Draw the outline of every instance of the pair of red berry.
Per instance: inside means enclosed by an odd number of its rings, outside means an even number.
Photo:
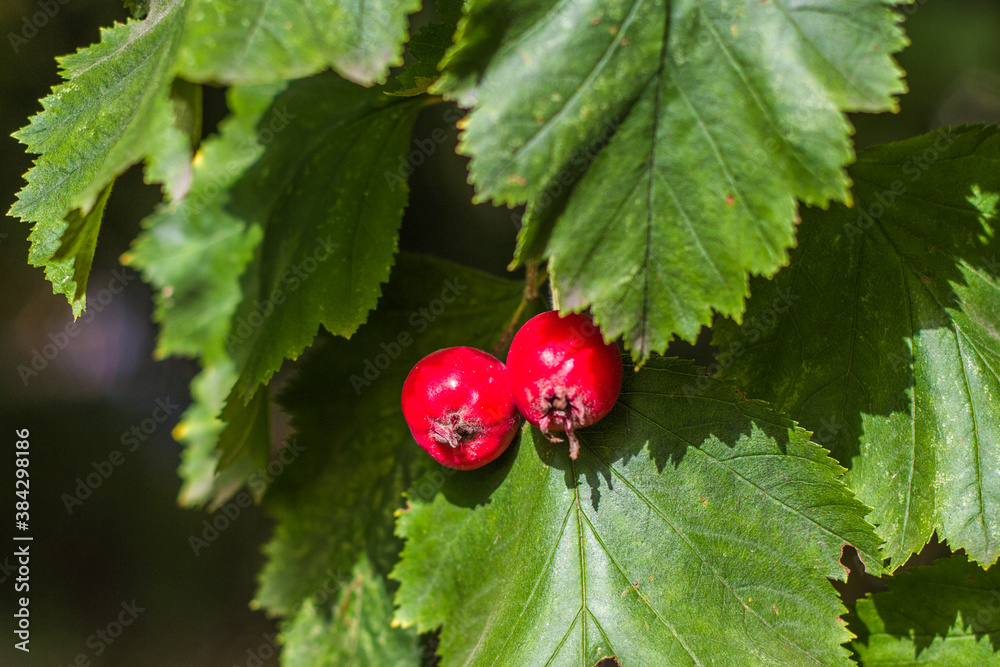
[[[565,431],[570,441],[570,456],[575,460],[580,446],[573,430],[595,423],[609,412],[619,396],[623,372],[618,347],[605,341],[589,315],[575,313],[562,318],[553,310],[531,318],[513,338],[506,365],[483,351],[467,347],[446,348],[430,354],[415,365],[404,382],[401,409],[415,439],[434,459],[448,467],[465,470],[481,467],[500,456],[513,439],[519,424],[518,411],[554,442],[561,441],[551,433]]]

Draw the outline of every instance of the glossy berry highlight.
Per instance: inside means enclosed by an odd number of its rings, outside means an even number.
[[[419,445],[438,462],[450,468],[469,470],[486,465],[505,451],[516,434],[519,418],[510,391],[504,364],[487,352],[468,347],[453,347],[437,351],[425,357],[414,366],[404,382],[401,401],[403,414],[413,436]]]
[[[553,442],[562,441],[552,433],[566,431],[569,441],[570,458],[576,459],[579,451],[579,442],[575,434],[575,429],[593,424],[602,418],[612,409],[620,393],[623,371],[621,357],[616,345],[607,343],[589,315],[574,313],[561,318],[554,310],[533,317],[514,336],[507,359],[507,373],[515,404],[526,420],[538,427]]]

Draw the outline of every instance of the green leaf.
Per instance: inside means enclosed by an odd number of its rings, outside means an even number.
[[[192,186],[184,199],[163,205],[143,222],[143,230],[123,260],[140,268],[144,279],[157,289],[155,319],[160,325],[157,356],[181,355],[199,357],[209,363],[228,358],[225,341],[233,315],[242,297],[240,278],[262,236],[261,229],[233,215],[226,207],[229,189],[264,150],[257,142],[257,125],[282,87],[231,88],[226,99],[233,114],[221,123],[219,133],[207,139],[194,159]],[[226,388],[220,400],[229,395]]]
[[[964,548],[974,560],[989,566],[1000,554],[1000,292],[1000,238],[997,234],[997,203],[1000,198],[1000,129],[976,127],[946,130],[864,152],[852,170],[858,207],[806,212],[791,265],[772,281],[755,280],[743,326],[720,321],[714,342],[721,348],[720,371],[735,376],[751,395],[770,401],[816,434],[849,471],[847,480],[862,502],[875,508],[871,519],[886,542],[885,553],[894,569],[923,547],[934,531],[953,548]]]
[[[270,390],[265,387],[255,393],[250,402],[244,405],[235,392],[230,395],[220,417],[226,425],[219,437],[218,448],[220,455],[218,466],[220,471],[248,458],[259,469],[265,469],[270,459],[271,451],[270,406]]]
[[[699,370],[686,362],[655,358],[639,373],[627,373],[617,406],[602,422],[580,432],[582,447],[578,460],[570,461],[565,443],[551,444],[534,429],[523,429],[519,451],[486,468],[452,477],[432,501],[410,494],[412,508],[399,516],[398,533],[407,540],[401,561],[391,576],[400,581],[396,621],[424,632],[443,624],[440,649],[446,664],[563,665],[589,666],[612,654],[624,665],[851,665],[841,644],[851,638],[838,617],[844,611],[828,578],[846,579],[839,560],[843,546],[853,543],[872,572],[879,573],[878,540],[863,517],[867,511],[838,480],[843,469],[800,429],[761,403],[741,400],[730,384],[711,380],[702,395],[685,393],[684,386],[698,378]]]
[[[463,3],[461,0],[436,0],[435,9],[439,20],[425,25],[409,40],[408,51],[416,60],[394,76],[391,84],[388,88],[388,94],[402,96],[411,96],[425,93],[439,77],[438,64],[452,45],[452,38],[455,33],[457,23],[460,17]]]
[[[850,618],[850,627],[860,636],[852,645],[859,657],[861,667],[916,665],[950,667],[963,666],[1000,667],[1000,655],[995,650],[1000,638],[1000,570],[984,571],[960,555],[936,561],[932,566],[913,568],[890,578],[888,592],[871,594],[857,602],[856,616]]]
[[[263,153],[230,189],[225,210],[249,225],[263,228],[263,240],[242,281],[243,299],[225,343],[236,359],[241,373],[236,387],[245,402],[250,399],[259,383],[267,382],[286,358],[296,358],[314,339],[321,325],[333,334],[349,336],[362,324],[377,301],[382,283],[388,279],[408,190],[406,183],[394,173],[408,151],[412,126],[424,100],[389,98],[377,89],[364,89],[330,74],[294,82],[275,99],[258,124],[256,142],[264,146]]]
[[[471,156],[470,177],[479,198],[512,205],[529,200],[530,211],[516,260],[547,258],[561,309],[579,311],[590,307],[607,338],[623,336],[637,363],[666,348],[674,333],[692,342],[714,311],[734,316],[742,312],[749,273],[771,275],[787,262],[787,250],[794,242],[797,199],[821,205],[850,199],[844,167],[853,157],[845,111],[895,110],[894,95],[906,90],[891,56],[907,43],[888,0],[860,0],[847,6],[835,0],[734,3],[719,0],[635,2],[588,0],[579,3],[472,0],[443,66],[445,75],[436,88],[474,110],[463,123],[460,151]]]
[[[202,136],[203,106],[203,91],[201,85],[177,78],[172,81],[170,96],[175,117],[175,125],[188,137],[192,151],[196,151],[200,144]]]
[[[376,90],[365,90],[330,74],[292,83],[286,91],[276,85],[233,89],[228,97],[233,114],[197,154],[192,188],[186,199],[163,207],[143,223],[146,228],[127,259],[142,268],[144,276],[158,288],[156,316],[162,326],[157,353],[199,356],[209,365],[228,363],[231,357],[245,376],[222,417],[230,426],[205,415],[209,406],[220,408],[231,390],[216,381],[203,406],[192,410],[205,425],[187,444],[196,449],[183,473],[198,473],[187,481],[202,491],[186,496],[197,502],[219,497],[217,484],[208,485],[205,469],[213,462],[226,470],[224,489],[231,491],[237,470],[247,475],[266,464],[269,453],[265,399],[244,410],[243,399],[252,397],[259,381],[267,381],[286,356],[295,357],[312,342],[321,324],[343,336],[354,332],[375,304],[396,248],[396,233],[406,197],[405,183],[392,182],[397,158],[408,149],[410,128],[422,101],[393,102]],[[382,140],[373,144],[356,140],[368,131]],[[220,437],[220,454],[206,447],[213,435]]]
[[[75,278],[86,279],[92,254],[83,252],[61,260],[53,260],[72,210],[79,209],[70,220],[75,227],[85,219],[87,229],[99,227],[100,215],[95,209],[112,180],[138,161],[147,160],[146,180],[162,182],[171,198],[182,197],[190,182],[190,155],[187,137],[176,126],[170,95],[174,58],[184,21],[183,2],[164,0],[153,5],[148,18],[103,30],[101,42],[60,59],[62,76],[67,80],[42,101],[43,110],[32,118],[30,124],[14,135],[33,153],[40,155],[26,176],[27,183],[9,213],[33,224],[29,262],[35,266],[44,266],[55,293],[66,295],[77,317],[85,307],[85,285],[78,285]]]
[[[407,34],[409,14],[421,9],[419,0],[192,0],[179,59],[181,73],[190,80],[245,85],[277,82],[307,76],[331,67],[346,78],[365,85],[385,81],[390,66],[402,64],[402,50]]]
[[[151,0],[123,0],[124,7],[129,10],[132,17],[137,18],[144,18],[149,14]]]
[[[71,210],[66,219],[66,225],[60,240],[60,244],[52,258],[54,262],[70,262],[73,267],[72,280],[76,287],[75,292],[70,296],[72,300],[77,301],[84,299],[103,215],[114,181],[112,180],[103,190],[89,213],[84,214],[78,209]]]
[[[178,501],[185,506],[217,506],[233,495],[254,471],[264,463],[271,446],[251,448],[257,455],[227,460],[224,471],[217,472],[222,453],[215,448],[226,425],[218,418],[238,376],[225,344],[234,313],[243,297],[239,280],[263,234],[261,228],[227,211],[229,189],[264,150],[257,140],[259,122],[281,89],[281,85],[229,89],[227,103],[233,114],[223,121],[218,134],[207,139],[194,159],[192,187],[184,199],[163,205],[143,222],[143,230],[122,261],[139,267],[145,280],[157,289],[154,319],[160,324],[156,356],[182,355],[200,358],[205,369],[192,383],[193,406],[189,407],[173,434],[185,446],[179,471],[183,484]],[[238,448],[230,442],[230,451]]]
[[[273,539],[264,549],[270,559],[262,572],[257,600],[274,613],[291,614],[305,598],[311,597],[330,577],[350,571],[360,554],[367,553],[377,571],[388,572],[398,555],[400,544],[393,534],[393,514],[402,504],[402,492],[412,485],[431,495],[453,471],[434,463],[414,441],[400,413],[399,398],[404,379],[416,361],[442,346],[465,345],[491,349],[520,301],[523,285],[442,261],[405,254],[400,257],[375,313],[353,338],[324,337],[298,366],[298,373],[278,400],[291,416],[297,442],[304,450],[300,458],[274,481],[264,501],[278,522]]]
[[[178,472],[183,483],[178,498],[179,505],[187,507],[207,507],[212,512],[236,493],[256,470],[250,457],[246,457],[222,471],[218,470],[220,455],[217,444],[225,425],[219,418],[227,395],[237,378],[231,360],[207,365],[204,369],[191,383],[191,392],[194,402],[187,409],[171,435],[184,445]]]
[[[323,612],[323,604],[312,599],[306,600],[293,619],[283,630],[282,667],[419,667],[421,658],[415,631],[390,627],[393,610],[391,597],[386,589],[385,579],[375,572],[366,558],[361,557],[348,581],[334,583],[342,587],[331,618]],[[319,594],[324,599],[327,595],[325,591]]]

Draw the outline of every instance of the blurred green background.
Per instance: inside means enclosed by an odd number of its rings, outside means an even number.
[[[81,327],[81,332],[40,373],[24,382],[18,372],[72,319],[65,300],[52,294],[41,270],[26,266],[28,226],[6,217],[0,225],[0,419],[3,428],[0,513],[12,512],[14,429],[30,428],[32,445],[31,488],[31,575],[32,651],[29,658],[12,649],[13,578],[7,568],[13,528],[0,530],[0,631],[0,665],[71,665],[82,654],[91,665],[194,666],[277,665],[266,637],[277,630],[273,621],[249,607],[271,523],[257,508],[247,509],[196,556],[188,537],[201,534],[208,514],[177,508],[179,447],[169,434],[189,399],[187,386],[198,367],[185,360],[153,361],[152,292],[137,278]],[[897,115],[853,116],[858,147],[906,138],[949,123],[1000,122],[1000,3],[993,0],[926,0],[906,8],[906,27],[913,43],[900,57],[910,88]],[[128,17],[119,0],[62,0],[54,17],[30,23],[41,10],[37,0],[2,0],[0,7],[0,64],[0,202],[7,211],[31,162],[9,134],[26,124],[50,88],[60,82],[54,58],[99,40],[99,28]],[[464,160],[453,153],[454,142],[434,154],[411,178],[412,193],[402,232],[402,246],[502,274],[513,249],[516,230],[510,211],[487,205],[472,207]],[[159,189],[145,185],[138,168],[118,180],[106,213],[90,283],[92,293],[108,285],[143,218],[159,200]],[[62,498],[104,463],[115,449],[123,452],[123,461],[70,515]],[[130,453],[121,438],[153,415],[158,400],[181,405]],[[110,644],[95,633],[108,627],[131,601],[144,610]],[[221,89],[205,90],[206,135],[226,113]],[[427,108],[418,123],[415,138],[428,136],[435,127],[447,127],[441,106]],[[703,359],[711,351],[703,344],[685,351]],[[429,19],[426,11],[415,19],[416,26]]]

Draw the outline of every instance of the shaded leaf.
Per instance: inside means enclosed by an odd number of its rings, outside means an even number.
[[[78,209],[73,210],[66,216],[66,226],[60,239],[60,244],[52,258],[55,262],[72,260],[73,272],[72,280],[76,287],[75,292],[70,296],[74,300],[82,300],[85,296],[86,287],[96,248],[98,236],[104,212],[114,181],[112,180],[103,190],[89,213],[84,214]]]
[[[178,471],[182,484],[178,499],[179,505],[187,507],[207,507],[212,512],[238,492],[255,471],[251,457],[246,457],[222,471],[218,470],[220,455],[217,445],[225,424],[219,418],[227,394],[237,378],[231,362],[219,362],[207,366],[191,383],[192,404],[185,410],[180,421],[172,432],[173,437],[184,445]]]
[[[224,122],[219,136],[207,141],[198,155],[192,191],[184,201],[164,207],[145,222],[146,230],[133,247],[130,258],[159,289],[156,312],[162,327],[157,353],[199,355],[210,365],[232,358],[244,376],[222,419],[239,423],[223,430],[215,419],[198,437],[221,436],[222,457],[209,451],[201,439],[191,458],[201,462],[181,470],[201,470],[212,460],[224,468],[235,465],[247,475],[267,463],[269,431],[259,417],[267,411],[264,402],[245,409],[241,406],[287,357],[295,357],[312,342],[321,324],[338,334],[352,334],[376,302],[396,249],[396,233],[406,197],[405,187],[395,187],[383,176],[408,149],[410,128],[421,102],[394,103],[376,90],[365,90],[331,74],[292,83],[287,90],[272,86],[233,89],[228,99],[235,114]],[[212,383],[223,395],[210,397],[208,404],[221,406],[231,389]],[[357,140],[369,132],[382,139],[374,144]]]
[[[287,667],[419,667],[421,657],[415,631],[390,627],[393,610],[391,597],[387,591],[384,578],[375,572],[366,558],[362,557],[347,580],[334,582],[340,593],[329,618],[324,611],[325,605],[313,598],[306,600],[293,619],[283,630],[282,666]],[[325,591],[318,596],[324,599],[328,596]]]
[[[928,541],[933,532],[986,566],[996,561],[1000,550],[1000,238],[997,234],[997,203],[1000,198],[1000,132],[996,127],[947,130],[866,151],[851,170],[858,207],[806,212],[791,265],[772,281],[756,280],[742,328],[729,321],[718,324],[715,342],[729,359],[722,372],[735,376],[752,396],[769,400],[805,426],[816,431],[820,440],[850,471],[846,478],[861,501],[875,508],[871,519],[886,542],[885,553],[895,569]]]
[[[270,459],[271,449],[270,407],[270,390],[265,387],[256,392],[248,404],[244,405],[235,393],[231,394],[219,418],[226,424],[219,437],[218,448],[220,454],[218,465],[220,471],[248,458],[257,469],[265,469]]]
[[[902,572],[890,579],[888,592],[871,594],[858,601],[856,611],[850,620],[850,626],[859,636],[852,644],[859,657],[861,667],[916,665],[943,667],[969,666],[994,667],[1000,665],[1000,655],[995,649],[1000,641],[1000,570],[985,572],[963,556],[957,555],[936,561],[932,566],[915,568]]]
[[[233,113],[221,123],[219,133],[206,140],[194,160],[192,186],[183,200],[162,205],[142,223],[143,231],[133,243],[125,261],[138,267],[144,279],[157,289],[155,319],[160,326],[157,348],[157,356],[178,355],[200,357],[211,363],[228,357],[224,342],[233,314],[241,299],[240,278],[262,235],[259,227],[235,216],[226,209],[231,187],[264,150],[257,140],[257,125],[282,87],[231,88],[226,99]]]
[[[192,383],[193,405],[188,408],[173,434],[185,446],[179,471],[183,484],[178,501],[185,506],[217,506],[231,496],[267,457],[269,442],[264,455],[229,461],[225,471],[217,473],[221,455],[216,446],[226,424],[218,418],[238,376],[225,344],[234,313],[243,296],[239,280],[262,236],[262,229],[226,211],[229,189],[264,150],[259,143],[257,125],[281,89],[280,85],[230,89],[226,100],[233,114],[221,123],[219,133],[205,141],[195,158],[191,188],[185,199],[165,204],[142,222],[143,229],[122,261],[139,267],[145,280],[156,288],[154,319],[159,323],[156,356],[182,355],[200,358],[205,369]]]
[[[408,50],[415,60],[399,72],[388,87],[388,94],[402,96],[410,96],[425,93],[439,77],[438,65],[451,45],[463,4],[462,0],[438,0],[434,3],[438,21],[423,26],[409,41]]]

